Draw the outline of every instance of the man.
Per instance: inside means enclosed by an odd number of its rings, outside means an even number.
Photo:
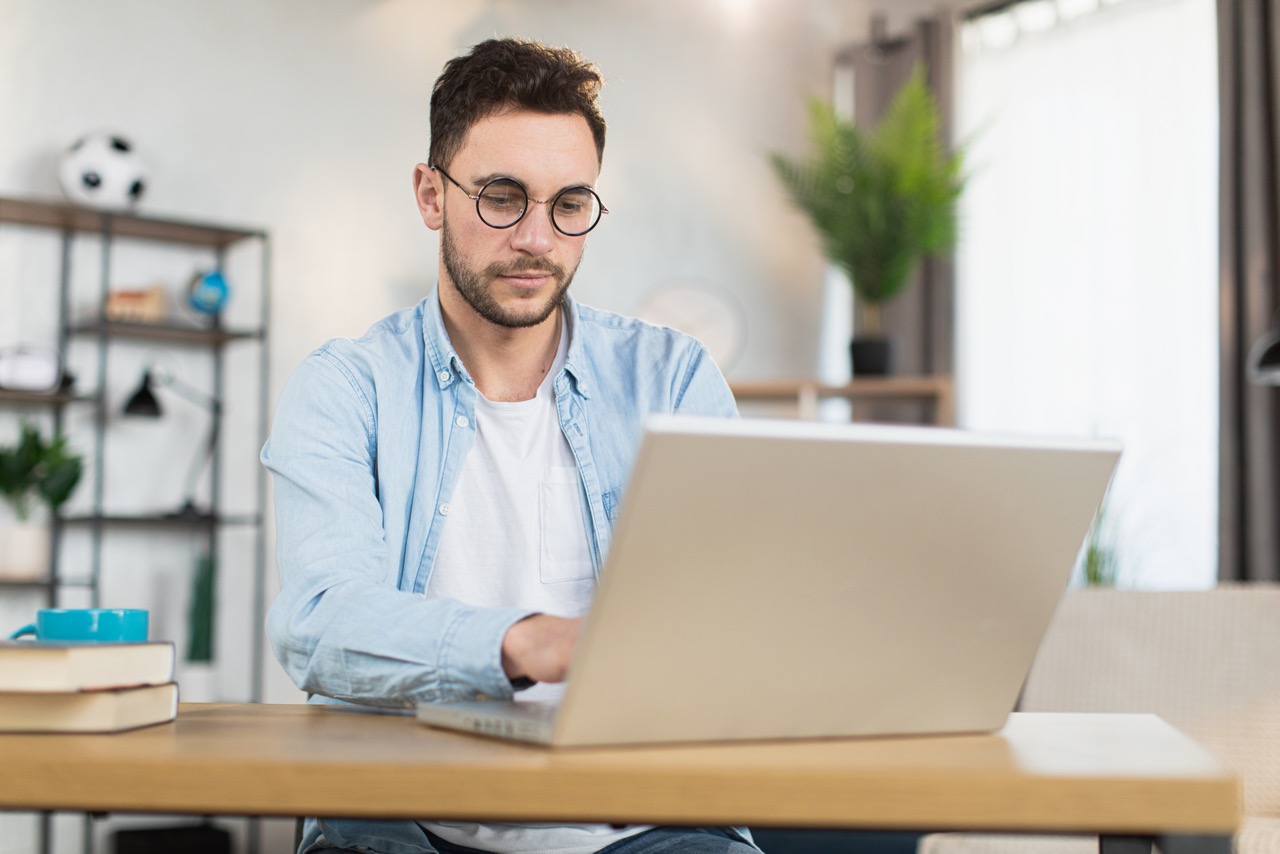
[[[734,416],[736,406],[723,378],[699,343],[676,332],[576,305],[567,293],[589,233],[607,212],[596,191],[606,129],[597,105],[600,74],[570,51],[514,40],[492,40],[449,62],[432,92],[430,159],[413,170],[414,193],[425,226],[442,232],[438,288],[419,304],[380,321],[360,340],[332,340],[306,358],[283,393],[262,459],[274,476],[281,592],[268,617],[268,635],[285,670],[313,699],[405,708],[423,702],[511,695],[518,687],[563,681],[610,539],[610,531],[649,412]],[[737,830],[312,820],[302,850],[564,852],[755,851]]]

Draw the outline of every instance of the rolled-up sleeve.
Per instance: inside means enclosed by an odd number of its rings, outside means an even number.
[[[508,697],[512,689],[501,667],[501,642],[508,628],[531,612],[519,609],[483,609],[398,589],[399,551],[388,546],[377,478],[377,410],[372,385],[324,347],[306,359],[284,389],[261,460],[273,475],[278,569],[282,587],[267,616],[267,635],[278,659],[297,686],[309,692],[371,705],[394,706],[469,698],[481,695]],[[415,466],[417,461],[407,458],[396,465]]]

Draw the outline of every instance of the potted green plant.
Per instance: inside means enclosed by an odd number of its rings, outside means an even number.
[[[1080,558],[1080,572],[1084,585],[1094,587],[1116,587],[1119,573],[1119,555],[1115,545],[1109,508],[1109,494],[1100,507],[1091,525],[1084,550]]]
[[[957,234],[956,207],[964,185],[962,148],[949,154],[939,134],[938,110],[927,86],[923,67],[918,65],[895,97],[882,121],[869,133],[837,115],[831,104],[817,99],[810,100],[810,157],[796,161],[776,152],[770,155],[771,163],[797,206],[806,213],[819,233],[826,257],[849,277],[860,310],[851,349],[855,374],[889,374],[891,343],[884,337],[881,308],[905,289],[923,258],[954,247]]]
[[[47,442],[35,427],[23,423],[17,444],[0,447],[0,494],[13,510],[17,521],[9,529],[0,570],[12,578],[32,578],[42,576],[47,570],[48,544],[48,527],[32,518],[33,511],[42,502],[53,515],[68,500],[80,480],[83,470],[83,459],[69,450],[65,436],[57,436]]]

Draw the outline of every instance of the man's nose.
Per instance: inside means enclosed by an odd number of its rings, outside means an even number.
[[[530,201],[530,208],[512,229],[512,247],[537,257],[550,252],[554,247],[557,233],[543,204]]]

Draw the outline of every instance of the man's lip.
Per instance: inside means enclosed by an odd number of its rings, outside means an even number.
[[[533,273],[527,272],[511,274],[503,275],[501,278],[511,281],[515,284],[521,286],[533,286],[552,279],[552,273],[548,272]]]

